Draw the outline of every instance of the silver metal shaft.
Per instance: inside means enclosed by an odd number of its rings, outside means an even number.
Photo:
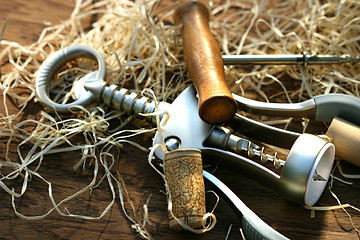
[[[276,169],[277,169],[284,165],[285,161],[278,158],[276,153],[272,155],[265,153],[265,149],[250,141],[244,138],[234,135],[230,129],[219,126],[215,126],[212,130],[205,142],[206,145],[214,146],[240,154],[247,154],[251,158],[255,157],[259,157],[262,163],[265,163],[269,161],[273,162]]]
[[[334,64],[341,64],[349,62],[354,63],[360,62],[360,56],[353,58],[347,55],[339,56],[320,55],[298,54],[294,54],[292,55],[223,55],[223,60],[225,65],[268,65],[311,65]]]

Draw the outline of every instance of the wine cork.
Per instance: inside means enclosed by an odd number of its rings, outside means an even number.
[[[202,227],[202,219],[206,212],[205,201],[205,191],[201,153],[198,149],[181,149],[168,152],[165,154],[164,163],[164,168],[165,178],[168,184],[169,190],[171,195],[172,209],[174,216],[185,223],[192,228],[198,228]],[[169,228],[176,230],[181,230],[184,228],[169,214]]]
[[[335,146],[335,156],[339,157],[348,162],[360,167],[360,127],[344,120],[339,118],[334,118],[330,125],[326,134],[331,140],[331,141]]]

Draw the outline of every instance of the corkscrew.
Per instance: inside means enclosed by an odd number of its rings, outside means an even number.
[[[217,164],[226,166],[243,173],[269,187],[290,201],[311,206],[316,203],[325,188],[332,166],[335,152],[334,145],[323,138],[309,134],[300,134],[275,128],[246,118],[238,114],[227,124],[233,128],[247,126],[240,131],[242,136],[251,136],[251,138],[262,142],[261,136],[267,136],[264,142],[274,143],[274,138],[288,147],[290,151],[285,160],[278,159],[277,155],[268,155],[262,147],[252,142],[246,138],[240,137],[225,126],[215,126],[202,121],[198,113],[198,101],[195,86],[188,86],[172,103],[160,102],[157,108],[169,112],[170,118],[161,129],[165,144],[168,149],[199,149],[204,160],[212,163],[211,159],[216,159]],[[95,100],[113,108],[146,120],[155,125],[155,116],[144,117],[141,113],[152,113],[155,109],[155,103],[148,98],[113,85],[108,85],[105,81],[105,65],[100,55],[93,49],[83,46],[71,46],[56,52],[43,62],[38,72],[36,80],[36,91],[39,98],[48,109],[60,113],[65,113],[70,111],[72,107],[79,105],[85,106]],[[271,109],[280,113],[284,112],[291,114],[298,111],[305,112],[307,116],[321,116],[320,120],[331,120],[338,115],[349,116],[349,112],[359,111],[360,104],[347,96],[343,95],[332,96],[310,101],[303,104],[271,105],[269,110],[267,105],[256,102],[247,102],[238,96],[233,94],[239,105],[249,110],[271,112]],[[57,72],[63,68],[66,63],[78,58],[87,58],[97,61],[99,69],[84,76],[77,84],[75,94],[77,99],[73,103],[63,104],[55,103],[49,96],[50,83],[56,76]],[[251,160],[255,155],[263,161],[272,161],[276,167],[281,167],[281,175],[277,174],[256,161]],[[343,103],[340,110],[333,109],[333,97],[336,102],[340,99]],[[153,145],[163,143],[158,131],[153,140]],[[159,147],[155,152],[156,158],[164,159],[164,153]],[[256,229],[257,223],[261,225],[257,219],[252,228],[261,233],[261,229]],[[211,175],[203,175],[210,181],[214,180]],[[275,137],[269,137],[267,133],[273,134]]]
[[[332,166],[335,152],[333,144],[317,136],[309,134],[300,134],[294,143],[285,161],[281,161],[275,156],[270,156],[265,153],[249,140],[240,138],[230,132],[226,127],[214,126],[204,123],[199,117],[197,113],[196,91],[193,87],[189,87],[173,102],[169,110],[170,118],[167,123],[161,130],[166,144],[168,148],[181,148],[185,149],[192,148],[200,149],[205,159],[218,159],[218,163],[241,172],[269,187],[278,192],[287,199],[300,204],[311,205],[315,204],[325,188]],[[279,166],[283,165],[281,175],[279,175],[265,167],[259,163],[251,160],[246,156],[241,155],[241,153],[246,153],[246,155],[259,155],[264,160],[272,160]],[[154,139],[154,144],[162,143],[158,132]],[[163,154],[160,148],[156,153],[159,158],[163,159]]]
[[[245,138],[235,135],[231,129],[221,126],[214,126],[206,141],[205,145],[216,146],[222,149],[230,150],[231,151],[242,155],[246,154],[249,158],[254,159],[252,158],[258,157],[262,163],[266,163],[271,161],[276,169],[278,169],[284,165],[285,161],[278,158],[278,153],[276,152],[272,155],[265,153],[265,146],[260,146],[249,140]]]

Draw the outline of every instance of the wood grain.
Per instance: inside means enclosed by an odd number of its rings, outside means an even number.
[[[221,124],[227,122],[232,119],[236,112],[236,102],[232,96],[227,86],[225,78],[223,61],[219,47],[210,30],[209,25],[209,10],[206,1],[186,1],[178,7],[174,14],[174,20],[175,24],[182,25],[183,50],[186,67],[197,90],[199,97],[199,115],[202,120],[210,124]]]
[[[352,229],[348,216],[341,210],[322,212],[317,212],[314,219],[310,219],[310,212],[301,206],[290,203],[260,184],[241,175],[226,169],[219,169],[215,174],[228,186],[260,217],[274,228],[292,239],[357,239],[358,235]],[[222,199],[214,213],[217,217],[218,223],[212,231],[202,235],[197,235],[187,232],[174,232],[168,228],[168,220],[166,198],[163,193],[164,185],[161,179],[147,164],[147,154],[127,144],[122,150],[119,161],[119,171],[127,186],[130,195],[138,208],[151,195],[149,207],[150,219],[154,225],[149,227],[151,233],[155,239],[225,239],[230,223],[233,226],[228,239],[242,239],[239,232],[240,222],[237,217]],[[108,214],[102,220],[82,220],[59,216],[55,211],[43,220],[33,221],[24,220],[16,216],[11,206],[11,197],[1,189],[0,194],[0,239],[140,239],[123,214],[117,199],[116,203]],[[9,17],[9,24],[3,39],[16,41],[22,44],[30,44],[36,41],[43,27],[43,21],[51,21],[55,24],[69,17],[74,5],[73,1],[37,0],[28,1],[22,0],[1,0],[0,11],[1,20]],[[45,178],[54,183],[53,187],[56,194],[56,200],[66,197],[87,184],[93,176],[91,171],[73,173],[72,167],[81,157],[79,152],[74,153],[58,154],[46,157],[40,172]],[[19,211],[28,215],[45,213],[51,206],[46,192],[48,187],[35,177],[30,184],[29,190],[23,198],[15,200]],[[96,215],[100,213],[111,199],[111,192],[105,185],[95,190],[92,195],[86,194],[65,206],[71,213]],[[340,198],[342,202],[360,206],[360,180],[354,180],[355,185],[351,186],[338,182],[334,182],[334,191]],[[333,205],[337,203],[327,189],[320,200],[319,205]],[[39,105],[31,103],[22,118],[37,118],[35,113],[39,111]],[[151,135],[146,135],[134,139],[146,146],[151,146]],[[360,228],[360,217],[358,212],[349,209],[355,225]],[[215,202],[215,197],[207,193],[207,210],[211,209]],[[359,174],[360,169],[345,163],[345,171]],[[1,145],[0,160],[4,160],[4,150],[6,139],[1,139]],[[10,111],[15,114],[18,110],[16,105],[8,100]],[[0,113],[4,114],[3,95],[1,92],[0,107]],[[10,147],[10,152],[16,155],[16,145]],[[134,128],[142,125],[142,121],[135,121]],[[15,182],[13,187],[20,187]]]

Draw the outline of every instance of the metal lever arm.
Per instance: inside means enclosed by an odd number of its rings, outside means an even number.
[[[296,140],[301,134],[299,133],[290,131],[272,126],[247,118],[237,113],[234,118],[229,122],[228,126],[238,133],[251,139],[283,148],[290,149]]]
[[[222,192],[227,199],[240,214],[238,215],[242,215],[242,226],[244,233],[247,238],[252,240],[263,239],[275,239],[282,240],[289,239],[284,236],[272,228],[261,219],[242,202],[227,186],[214,176],[206,171],[203,171],[203,175],[205,179],[206,179],[220,191]]]
[[[312,99],[307,100],[303,102],[291,104],[281,103],[267,103],[249,99],[233,94],[234,98],[238,103],[238,108],[247,112],[261,115],[274,116],[280,116],[304,118],[312,119],[318,121],[331,122],[333,118],[337,116],[342,118],[355,124],[360,124],[360,99],[349,95],[341,94],[329,94],[316,96]]]

